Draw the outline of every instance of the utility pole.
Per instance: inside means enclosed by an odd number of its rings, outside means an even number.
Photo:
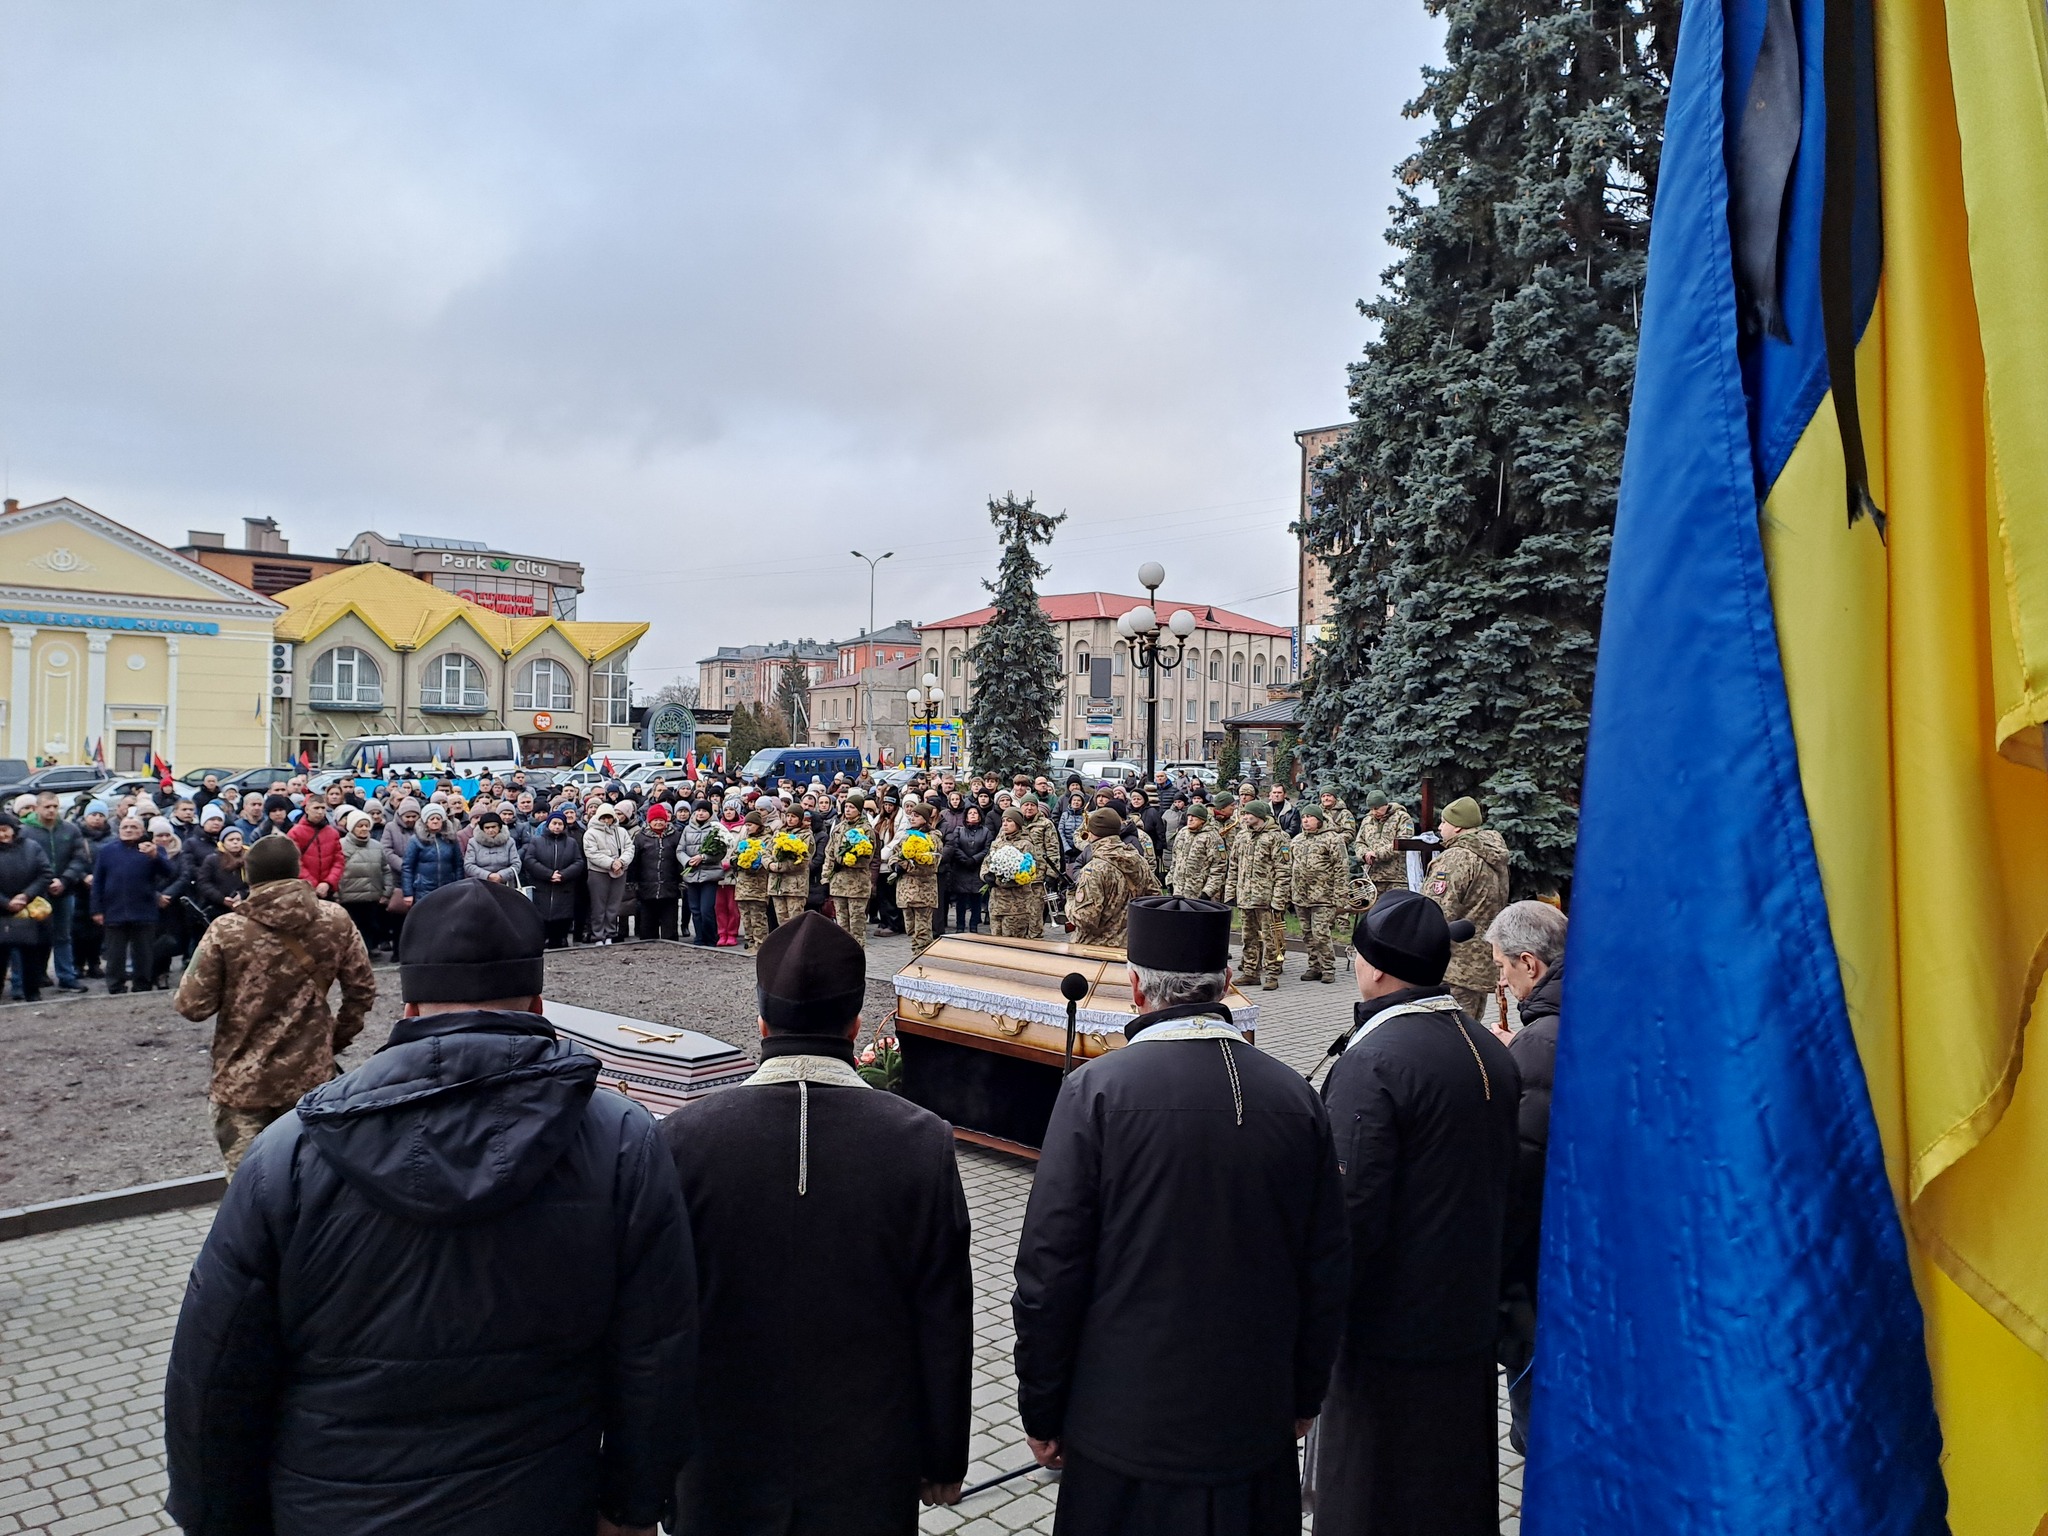
[[[878,742],[873,719],[873,652],[872,637],[875,625],[876,568],[880,562],[892,557],[893,550],[871,558],[856,549],[851,555],[867,562],[870,572],[870,602],[868,623],[866,632],[868,651],[865,665],[861,669],[863,679],[860,691],[867,742],[866,756],[870,762],[877,761],[879,756]]]

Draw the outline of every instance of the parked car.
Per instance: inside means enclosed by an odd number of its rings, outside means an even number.
[[[1214,787],[1219,781],[1219,772],[1214,766],[1204,762],[1177,760],[1161,764],[1161,771],[1171,779],[1185,783],[1200,782]]]
[[[49,767],[31,772],[16,781],[0,786],[0,795],[10,798],[20,794],[35,794],[48,789],[63,794],[74,794],[95,788],[110,777],[103,768],[90,764]]]
[[[1133,779],[1143,780],[1143,770],[1140,765],[1127,761],[1111,759],[1083,763],[1078,770],[1085,784],[1092,788],[1107,784],[1120,786]]]
[[[178,782],[195,789],[202,785],[204,780],[210,774],[216,776],[223,785],[233,778],[238,770],[228,767],[205,767],[189,771],[177,776]]]
[[[241,771],[222,781],[222,789],[240,794],[267,792],[271,787],[287,782],[301,770],[292,765],[267,765]]]

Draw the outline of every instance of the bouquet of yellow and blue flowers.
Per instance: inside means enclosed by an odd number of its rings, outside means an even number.
[[[904,836],[899,850],[900,856],[905,863],[923,866],[929,866],[935,863],[937,858],[937,848],[929,835],[921,831],[911,831]]]
[[[1015,844],[1003,844],[994,849],[989,858],[986,868],[992,885],[1011,884],[1023,886],[1036,882],[1040,877],[1039,863],[1030,852]]]
[[[766,839],[758,839],[741,836],[735,845],[735,857],[738,868],[745,870],[753,870],[759,865],[766,852]]]
[[[852,867],[864,858],[871,857],[875,852],[872,840],[866,831],[857,827],[849,827],[842,839],[840,861],[843,866]]]
[[[808,860],[810,847],[805,839],[787,831],[778,831],[772,843],[771,852],[775,859],[785,862],[792,859]]]

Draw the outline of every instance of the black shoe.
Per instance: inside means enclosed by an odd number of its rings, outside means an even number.
[[[57,989],[62,992],[83,993],[89,989],[81,982],[76,981],[67,983],[63,982],[57,983]]]
[[[124,995],[128,990],[126,986],[110,984],[107,989],[107,995],[111,996],[118,995]]]

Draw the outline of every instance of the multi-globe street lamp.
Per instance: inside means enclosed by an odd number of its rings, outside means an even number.
[[[1117,622],[1117,633],[1130,644],[1134,664],[1144,669],[1147,676],[1146,764],[1145,783],[1148,791],[1156,779],[1158,676],[1161,665],[1170,668],[1180,665],[1188,641],[1198,625],[1194,615],[1185,609],[1175,611],[1163,628],[1178,643],[1166,644],[1156,609],[1156,592],[1166,579],[1163,566],[1156,562],[1147,562],[1138,569],[1138,580],[1146,589],[1149,601],[1125,613]]]
[[[893,557],[893,550],[873,557],[854,549],[851,554],[867,563],[870,571],[870,606],[866,645],[868,650],[866,671],[870,670],[874,664],[873,639],[875,624],[875,601],[876,569],[880,562]],[[862,689],[862,709],[867,725],[867,755],[870,761],[878,761],[878,739],[873,720],[873,689],[871,683],[864,683]]]
[[[907,692],[910,719],[913,723],[912,735],[922,735],[922,765],[928,773],[932,765],[932,734],[941,709],[943,696],[938,675],[928,672],[923,675],[921,687],[912,687]],[[920,721],[926,728],[920,733],[913,728]]]

